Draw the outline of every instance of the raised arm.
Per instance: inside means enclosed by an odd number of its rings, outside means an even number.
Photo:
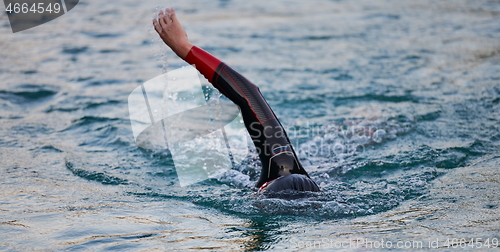
[[[194,65],[203,76],[228,98],[240,107],[244,122],[259,155],[262,165],[261,177],[255,186],[260,187],[266,183],[282,176],[288,177],[282,181],[280,188],[293,189],[304,191],[319,191],[318,187],[309,177],[299,162],[284,129],[257,87],[236,71],[209,53],[195,46],[190,43],[184,30],[177,19],[174,9],[167,9],[159,13],[158,20],[153,20],[154,27],[164,42],[180,57],[190,64]],[[307,179],[301,177],[285,176],[290,174],[300,174],[305,175]],[[290,182],[293,177],[295,182]],[[275,187],[279,184],[275,182]]]

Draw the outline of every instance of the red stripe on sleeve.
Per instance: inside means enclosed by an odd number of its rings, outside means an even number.
[[[215,72],[221,61],[214,56],[200,48],[193,46],[185,58],[186,62],[192,65],[195,65],[196,69],[212,83],[212,80]]]

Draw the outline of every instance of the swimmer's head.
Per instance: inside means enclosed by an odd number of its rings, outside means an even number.
[[[292,152],[283,152],[274,156],[269,160],[268,169],[265,169],[256,185],[259,189],[263,184],[277,178],[281,177],[285,177],[294,174],[302,174],[308,176],[304,169],[300,165],[296,159]]]
[[[319,192],[320,189],[315,182],[311,179],[304,175],[298,174],[289,174],[291,175],[282,176],[266,183],[259,189],[259,193],[277,193],[288,190],[299,191]]]

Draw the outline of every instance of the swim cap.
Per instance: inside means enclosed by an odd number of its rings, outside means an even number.
[[[317,184],[312,180],[305,175],[297,174],[291,174],[289,175],[283,176],[271,181],[267,182],[261,187],[260,186],[259,192],[277,192],[286,190],[307,191],[315,192],[319,192],[320,190]]]

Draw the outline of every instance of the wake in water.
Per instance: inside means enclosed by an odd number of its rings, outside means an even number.
[[[200,198],[196,202],[210,205],[219,206],[227,210],[248,214],[254,214],[277,215],[281,214],[307,216],[325,218],[333,218],[345,216],[357,216],[375,213],[387,210],[396,206],[404,200],[420,195],[424,192],[428,181],[436,177],[439,174],[431,169],[405,173],[400,176],[387,176],[383,178],[367,177],[359,181],[351,180],[343,175],[350,171],[364,168],[363,162],[353,162],[353,158],[370,146],[376,146],[397,138],[397,136],[409,133],[415,128],[415,122],[412,117],[402,116],[388,118],[354,119],[330,123],[316,127],[305,127],[300,130],[301,134],[309,134],[313,132],[317,135],[307,140],[297,148],[302,160],[306,165],[313,179],[319,183],[323,191],[318,193],[285,191],[277,193],[262,195],[248,193],[245,197],[218,195],[217,201]],[[236,187],[251,189],[258,178],[260,166],[256,152],[252,151],[243,164],[217,177],[216,181]]]
[[[382,144],[387,141],[396,139],[398,135],[406,134],[412,131],[415,127],[415,119],[411,117],[401,115],[401,116],[386,118],[352,119],[328,123],[322,126],[316,126],[298,127],[298,135],[303,139],[305,135],[305,141],[296,148],[301,160],[313,174],[318,174],[322,173],[321,177],[329,177],[328,173],[348,163],[350,158],[364,152],[367,147]],[[260,168],[260,163],[255,149],[249,148],[252,150],[244,163],[235,169],[249,176],[249,180],[255,180]],[[235,184],[249,184],[246,182],[235,182]],[[224,176],[218,179],[226,181]],[[324,170],[326,166],[331,170]],[[343,173],[347,172],[349,170],[344,170]]]

